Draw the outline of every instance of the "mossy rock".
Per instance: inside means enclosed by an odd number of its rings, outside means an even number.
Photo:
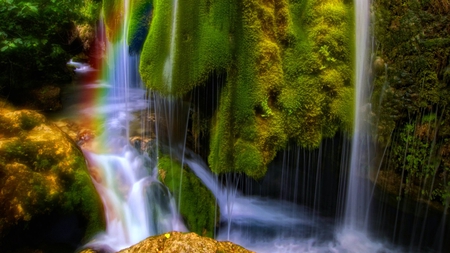
[[[160,180],[168,187],[174,196],[179,206],[178,206],[180,213],[184,219],[190,231],[194,232],[202,236],[213,237],[216,223],[219,219],[219,208],[217,207],[215,198],[211,192],[205,187],[199,178],[187,167],[182,168],[180,163],[176,160],[172,159],[168,156],[164,155],[159,157],[158,166]]]
[[[140,72],[146,86],[165,95],[182,97],[198,86],[213,85],[207,80],[212,76],[226,76],[225,86],[218,91],[220,98],[218,107],[212,118],[200,119],[210,123],[210,152],[208,158],[209,165],[214,173],[241,172],[256,178],[261,178],[278,151],[284,149],[289,140],[295,140],[300,146],[311,148],[318,148],[323,138],[332,137],[339,131],[351,133],[353,126],[353,36],[352,7],[350,3],[341,0],[313,1],[277,1],[237,0],[217,1],[202,0],[198,1],[180,1],[176,9],[168,1],[154,1],[153,15],[149,31],[141,53]]]
[[[44,116],[34,111],[26,110],[15,111],[0,107],[0,182],[1,187],[0,196],[0,242],[1,248],[13,251],[32,244],[35,249],[48,250],[57,244],[63,244],[69,252],[105,227],[102,204],[89,175],[82,152],[70,138],[57,127],[46,120]],[[55,233],[64,222],[70,225],[64,232],[66,237],[54,240],[49,236]],[[54,237],[59,238],[60,234]]]

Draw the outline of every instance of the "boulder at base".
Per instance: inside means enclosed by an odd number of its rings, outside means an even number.
[[[34,111],[26,110],[16,111],[9,107],[0,104],[0,247],[2,252],[72,252],[98,231],[103,230],[105,226],[102,204],[89,175],[85,161],[81,151],[71,139],[57,127],[46,120],[44,116]]]
[[[144,240],[139,243],[128,248],[120,251],[117,253],[146,253],[150,252],[177,253],[249,253],[253,252],[235,244],[227,241],[219,241],[206,237],[199,236],[198,234],[192,232],[188,233],[176,232],[170,232],[163,234],[150,237]],[[99,253],[96,251],[91,249],[87,249],[79,253]]]

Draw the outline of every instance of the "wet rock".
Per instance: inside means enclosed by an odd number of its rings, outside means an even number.
[[[87,149],[92,149],[93,142],[98,134],[92,127],[89,127],[89,123],[77,122],[65,119],[64,119],[53,122],[55,125],[65,133],[80,147]]]
[[[46,252],[55,245],[63,245],[64,250],[56,252],[72,252],[77,245],[97,232],[104,228],[103,206],[90,178],[82,152],[70,138],[55,125],[47,121],[43,115],[31,110],[14,110],[4,107],[0,107],[0,247],[8,252],[17,252],[25,248],[30,248]]]
[[[253,252],[233,243],[222,241],[220,242],[210,238],[200,236],[195,233],[171,232],[150,237],[133,246],[118,252],[121,253],[142,253],[153,252],[176,253],[190,252],[201,253],[249,253]],[[102,251],[96,251],[91,249],[87,249],[79,253],[99,253]]]

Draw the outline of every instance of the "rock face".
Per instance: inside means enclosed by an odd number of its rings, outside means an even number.
[[[153,252],[176,253],[188,253],[192,252],[199,253],[250,253],[252,252],[238,245],[228,242],[220,242],[206,237],[202,237],[194,233],[171,232],[164,234],[150,237],[135,245],[123,250],[119,251],[119,253],[142,253]],[[97,252],[90,249],[87,249],[79,253],[90,253]]]
[[[104,228],[103,206],[90,178],[82,153],[73,141],[57,127],[46,120],[44,116],[34,111],[26,110],[15,111],[0,104],[0,150],[0,248],[10,252],[15,252],[25,249],[42,250],[46,252],[57,244],[59,252],[72,252],[85,239]]]

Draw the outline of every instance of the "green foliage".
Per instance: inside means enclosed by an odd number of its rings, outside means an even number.
[[[419,132],[421,127],[429,127],[428,122],[426,125],[414,124],[407,124],[398,135],[398,140],[393,143],[392,147],[394,158],[393,162],[399,173],[403,170],[405,177],[405,182],[404,193],[410,196],[419,195],[419,197],[427,199],[434,191],[434,198],[442,196],[437,196],[436,192],[440,191],[442,194],[446,194],[446,191],[436,185],[431,185],[432,180],[436,175],[437,170],[439,167],[439,161],[436,157],[437,147],[436,145],[432,145],[430,141],[425,138],[421,138]]]
[[[396,1],[376,0],[373,7],[376,23],[374,27],[377,59],[387,66],[386,71],[375,71],[374,90],[372,97],[372,111],[378,120],[374,124],[376,132],[376,138],[381,145],[390,146],[395,158],[389,162],[398,175],[404,172],[405,182],[396,182],[400,185],[405,185],[404,192],[408,197],[421,199],[447,204],[450,190],[447,177],[449,164],[450,130],[447,126],[450,121],[450,115],[447,110],[450,99],[448,92],[449,79],[446,74],[449,68],[450,47],[448,30],[450,26],[448,19],[448,9],[438,1]]]
[[[4,87],[3,93],[16,89],[28,88],[38,82],[46,81],[59,82],[67,80],[70,76],[65,63],[75,54],[81,49],[69,47],[76,37],[75,22],[92,22],[97,19],[99,3],[88,0],[32,0],[28,1],[12,0],[1,0],[0,9],[0,50],[0,82]]]
[[[213,237],[214,233],[216,217],[218,217],[218,210],[215,199],[211,192],[203,185],[199,178],[186,167],[182,168],[179,162],[171,159],[168,156],[164,155],[159,157],[158,164],[160,179],[170,190],[179,204],[179,209],[190,230],[200,235],[204,236]]]

